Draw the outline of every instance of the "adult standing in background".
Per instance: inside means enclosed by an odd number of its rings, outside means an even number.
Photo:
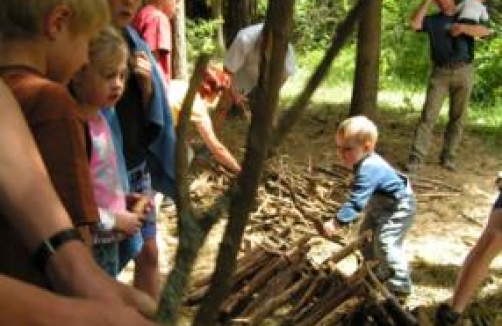
[[[449,118],[444,135],[443,147],[440,156],[440,166],[452,171],[456,170],[455,159],[455,152],[461,139],[463,123],[467,110],[474,82],[474,69],[472,64],[474,57],[474,39],[490,35],[490,30],[483,26],[457,23],[456,8],[454,0],[423,0],[416,10],[410,21],[411,26],[414,30],[428,33],[432,65],[432,70],[420,121],[417,125],[406,169],[410,173],[416,173],[423,162],[429,148],[432,130],[438,117],[445,98],[449,96]],[[429,5],[433,2],[439,7],[439,12],[427,16]],[[459,42],[464,42],[463,46],[455,46]]]
[[[226,53],[224,61],[224,69],[231,75],[232,79],[230,90],[223,97],[219,110],[219,120],[214,124],[219,128],[228,111],[234,104],[244,108],[248,100],[248,97],[258,81],[260,70],[262,35],[264,23],[252,25],[240,30],[237,34]],[[283,83],[289,77],[295,73],[297,69],[292,45],[289,43],[284,64],[284,70]]]

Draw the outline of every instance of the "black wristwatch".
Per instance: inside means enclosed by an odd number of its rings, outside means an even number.
[[[45,272],[49,258],[58,250],[61,246],[70,241],[83,241],[79,233],[74,227],[70,229],[62,230],[58,232],[46,239],[38,246],[36,250],[32,256],[33,263],[37,269],[43,273]]]

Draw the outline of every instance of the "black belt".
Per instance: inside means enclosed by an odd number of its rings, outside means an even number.
[[[454,61],[456,62],[451,62],[440,64],[436,64],[436,68],[449,69],[456,69],[468,66],[469,64],[470,66],[470,62],[458,61]]]

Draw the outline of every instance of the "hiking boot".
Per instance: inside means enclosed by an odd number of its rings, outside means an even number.
[[[441,167],[445,169],[453,172],[457,171],[457,169],[456,165],[453,160],[449,159],[442,159],[440,163]]]
[[[434,325],[437,326],[447,326],[456,325],[460,319],[461,315],[461,314],[456,312],[452,310],[451,309],[449,305],[445,303],[439,305],[435,315],[435,321]]]
[[[410,155],[408,162],[405,167],[405,171],[409,174],[411,175],[417,173],[420,168],[421,164],[421,162],[419,158],[413,155]]]

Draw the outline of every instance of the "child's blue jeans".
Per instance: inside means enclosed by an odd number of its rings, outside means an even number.
[[[144,240],[148,239],[155,238],[157,230],[156,225],[156,213],[154,208],[147,216],[140,231],[135,234],[131,237],[121,241],[119,251],[119,269],[122,270],[128,263],[131,259],[135,259],[140,252],[143,246]],[[149,195],[153,194],[150,174],[147,170],[145,163],[128,171],[128,179],[131,193],[141,193]]]
[[[375,195],[368,204],[365,217],[358,232],[362,233],[369,229],[373,232],[373,240],[363,251],[366,260],[379,260],[381,268],[393,269],[394,274],[388,281],[387,285],[390,290],[397,293],[407,294],[411,293],[412,288],[408,263],[403,247],[404,238],[414,219],[416,208],[416,204],[414,196],[410,194],[398,200],[388,197],[380,195]]]

